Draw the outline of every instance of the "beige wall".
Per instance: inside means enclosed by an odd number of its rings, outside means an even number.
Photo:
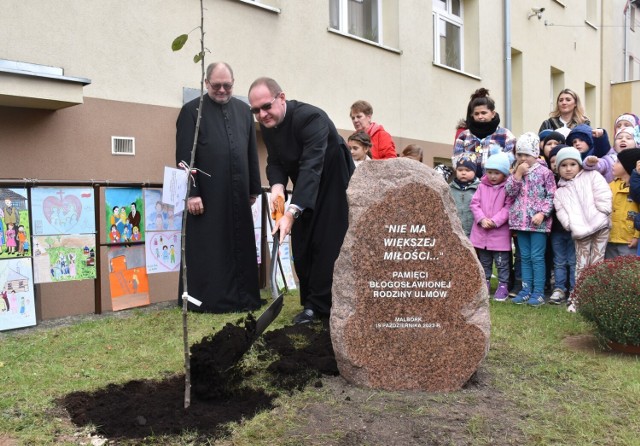
[[[0,107],[0,151],[20,152],[21,156],[13,157],[11,163],[0,163],[0,178],[25,178],[79,180],[95,179],[104,180],[161,182],[164,165],[175,165],[175,122],[178,112],[176,108],[163,107],[90,98],[86,98],[84,104],[56,111],[26,109],[22,108]],[[135,138],[136,156],[115,156],[111,154],[111,136],[126,136]]]

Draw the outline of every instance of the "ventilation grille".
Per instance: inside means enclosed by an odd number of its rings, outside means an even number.
[[[120,137],[112,136],[112,155],[135,155],[135,138],[131,137]]]

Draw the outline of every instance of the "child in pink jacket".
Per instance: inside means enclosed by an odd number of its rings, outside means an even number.
[[[513,197],[507,197],[505,190],[506,180],[509,175],[510,160],[506,153],[502,152],[491,156],[486,160],[485,169],[486,173],[482,178],[479,186],[471,201],[470,206],[474,221],[471,231],[470,240],[484,269],[488,290],[490,286],[490,280],[492,273],[493,263],[495,262],[499,283],[493,298],[501,302],[506,301],[508,294],[508,283],[510,268],[510,258],[512,254],[510,229],[508,224],[509,216],[509,209],[513,202]]]
[[[558,183],[558,188],[554,196],[554,203],[557,217],[564,228],[570,231],[575,243],[576,262],[575,275],[577,279],[585,268],[604,259],[605,251],[610,230],[610,215],[612,211],[612,193],[604,177],[595,171],[583,170],[583,162],[580,154],[575,148],[565,147],[558,152],[556,159],[557,169],[561,178]],[[575,312],[575,304],[571,297],[567,311]]]
[[[547,234],[551,229],[553,206],[553,197],[556,189],[556,185],[553,173],[539,159],[539,136],[532,132],[527,132],[519,137],[516,144],[516,153],[517,163],[513,173],[507,180],[505,188],[507,195],[514,198],[514,203],[509,212],[509,225],[512,230],[516,231],[521,260],[522,280],[522,289],[511,301],[516,304],[525,304],[537,307],[545,303],[544,297],[545,273],[545,254],[547,242]]]

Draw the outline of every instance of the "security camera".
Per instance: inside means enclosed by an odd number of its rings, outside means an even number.
[[[545,10],[544,6],[539,8],[531,8],[530,13],[528,13],[528,19],[530,19],[532,17],[537,16],[539,20],[542,18],[542,14]]]

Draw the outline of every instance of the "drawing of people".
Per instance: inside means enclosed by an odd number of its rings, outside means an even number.
[[[134,292],[135,295],[137,292],[138,287],[139,283],[139,279],[137,273],[137,269],[134,269],[132,277],[132,284]]]
[[[3,210],[4,216],[4,220],[7,230],[10,223],[13,223],[14,227],[18,225],[20,221],[19,211],[13,207],[10,199],[6,197],[5,202],[5,206]]]
[[[69,268],[69,275],[72,277],[76,277],[77,272],[76,267],[76,257],[74,253],[70,253],[68,254]]]
[[[136,203],[132,202],[130,206],[131,211],[128,215],[128,218],[132,226],[140,226],[141,219],[141,215],[140,214],[137,210]]]
[[[20,301],[20,314],[25,314],[26,310],[25,297],[23,296],[21,296]]]
[[[155,221],[155,229],[158,230],[163,230],[164,228],[164,223],[162,215],[162,213],[158,214],[156,214]]]
[[[15,224],[13,223],[7,223],[6,237],[7,239],[6,243],[7,247],[7,252],[10,254],[15,254],[17,245],[16,241],[16,237]]]
[[[180,229],[179,228],[178,223],[179,223],[176,218],[175,218],[173,213],[172,212],[169,216],[167,227],[167,229],[172,230]]]
[[[111,224],[111,230],[109,235],[109,239],[111,243],[119,243],[120,239],[120,235],[115,224]]]
[[[123,235],[124,229],[124,225],[125,227],[127,216],[126,209],[123,205],[120,209],[119,213],[119,217],[116,221],[116,225],[119,233]]]
[[[14,289],[13,289],[9,295],[9,300],[10,304],[9,307],[13,309],[12,312],[16,313],[18,310],[18,303],[17,296]]]
[[[69,228],[69,227],[73,227],[77,222],[77,213],[75,207],[70,205],[71,204],[67,204],[65,207],[64,221],[64,225]]]
[[[59,211],[57,207],[52,207],[51,210],[51,215],[50,220],[51,218],[51,224],[54,226],[60,226],[60,218]]]
[[[168,248],[165,244],[163,247],[162,260],[166,263],[168,263],[169,259],[169,253]]]
[[[60,269],[61,274],[64,275],[68,274],[66,262],[66,259],[63,253],[59,253],[58,256],[58,262],[57,262]]]
[[[121,240],[124,242],[130,241],[131,237],[131,231],[130,227],[129,220],[127,219],[123,228],[123,232],[121,234]]]
[[[4,224],[3,225],[4,218],[4,214],[2,208],[0,208],[0,254],[2,254],[4,250],[3,246],[5,245]]]
[[[119,208],[118,206],[114,206],[112,210],[112,214],[110,218],[110,225],[115,225],[116,223],[116,221],[119,217]]]
[[[7,292],[3,291],[0,295],[0,311],[6,312],[10,311],[10,305],[9,300],[7,296]]]
[[[170,206],[164,203],[162,205],[162,210],[163,220],[167,220]]]
[[[135,241],[140,241],[141,239],[141,234],[140,234],[138,226],[133,226],[132,233],[132,240]]]
[[[20,225],[18,228],[17,238],[18,244],[18,256],[23,256],[24,254],[24,244],[27,243],[27,239],[24,226]]]
[[[174,245],[171,245],[170,248],[170,262],[173,264],[175,264],[175,249]]]

